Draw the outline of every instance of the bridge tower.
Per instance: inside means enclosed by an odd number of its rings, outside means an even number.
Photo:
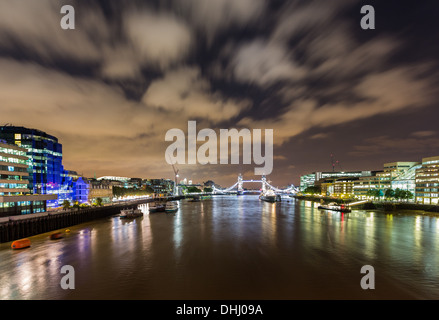
[[[266,191],[266,179],[265,175],[262,175],[261,182],[262,180],[262,192],[265,193]]]
[[[243,179],[242,174],[239,174],[238,179],[238,192],[242,192],[244,190],[243,187]]]

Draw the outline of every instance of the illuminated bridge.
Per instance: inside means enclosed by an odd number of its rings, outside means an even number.
[[[244,193],[245,191],[243,187],[243,183],[261,183],[261,191],[264,192],[271,189],[273,191],[278,194],[294,194],[300,191],[299,189],[293,185],[290,186],[284,189],[280,189],[273,186],[267,181],[265,175],[262,176],[261,180],[244,180],[241,174],[240,174],[236,183],[228,188],[217,188],[213,185],[213,193],[221,194],[228,193]]]

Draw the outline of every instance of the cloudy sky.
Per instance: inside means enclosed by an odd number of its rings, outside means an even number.
[[[338,159],[340,170],[379,170],[386,161],[418,161],[423,157],[439,155],[438,101],[439,63],[439,13],[437,1],[386,1],[324,0],[312,1],[224,0],[102,1],[48,0],[1,0],[0,5],[0,125],[8,123],[42,130],[58,137],[63,146],[64,166],[87,176],[116,175],[146,178],[173,178],[172,167],[165,162],[165,133],[172,128],[187,130],[187,120],[197,120],[198,129],[245,128],[274,129],[274,168],[270,178],[274,185],[298,184],[300,174],[332,170],[331,153]],[[224,186],[234,184],[238,173],[253,179],[253,165],[178,165],[180,176],[200,181],[211,179]],[[374,5],[376,13],[376,30],[362,30],[360,8],[366,4]],[[75,7],[76,30],[61,30],[61,8],[65,3]]]

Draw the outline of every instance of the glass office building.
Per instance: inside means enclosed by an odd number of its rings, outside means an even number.
[[[422,164],[416,171],[416,176],[415,180],[416,188],[416,202],[423,204],[439,205],[439,156],[434,157],[424,158],[422,160]]]
[[[39,130],[13,126],[4,126],[0,128],[0,139],[6,140],[8,143],[23,147],[27,150],[28,164],[28,179],[29,183],[28,187],[33,194],[55,194],[58,196],[57,200],[50,200],[47,204],[48,207],[56,207],[61,205],[64,200],[72,200],[73,196],[72,179],[62,165],[62,147],[57,138]]]
[[[46,211],[46,205],[47,201],[54,200],[58,197],[55,195],[37,195],[31,194],[28,188],[28,163],[27,150],[18,146],[9,144],[4,141],[0,140],[0,217],[43,212]]]

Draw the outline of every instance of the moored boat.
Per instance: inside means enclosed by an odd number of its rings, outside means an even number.
[[[345,205],[343,204],[339,205],[336,203],[333,202],[325,205],[321,205],[317,208],[320,209],[329,210],[333,211],[346,212],[351,212],[351,209]]]
[[[166,203],[165,212],[168,213],[172,213],[177,211],[179,207],[177,201],[170,201]]]
[[[153,203],[149,203],[149,211],[150,213],[157,212],[163,212],[165,209],[165,205],[164,203],[152,202]]]
[[[122,211],[121,209],[120,218],[123,219],[132,218],[136,218],[142,216],[143,214],[141,210],[137,209],[123,209]]]
[[[271,202],[273,203],[279,201],[280,201],[280,196],[275,194],[272,190],[267,190],[269,191],[262,192],[259,197],[261,201],[262,200],[267,202]]]

